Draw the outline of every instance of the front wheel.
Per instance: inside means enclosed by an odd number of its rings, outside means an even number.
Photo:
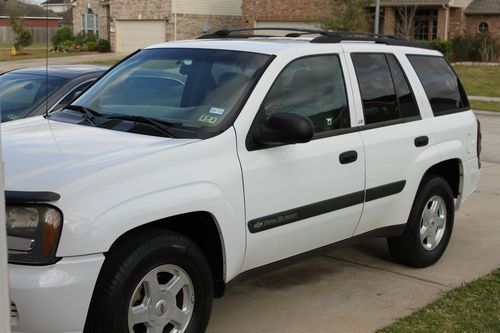
[[[198,246],[188,239],[178,234],[162,230],[156,230],[134,236],[113,248],[108,255],[101,272],[94,292],[85,329],[89,333],[124,333],[199,333],[205,331],[210,315],[213,296],[213,284],[211,271],[206,259]]]
[[[452,232],[454,221],[454,201],[452,191],[448,183],[442,177],[432,176],[424,179],[415,199],[410,215],[403,234],[401,236],[389,238],[388,243],[390,251],[394,258],[399,262],[406,265],[419,268],[429,266],[437,262],[444,252],[448,244]]]

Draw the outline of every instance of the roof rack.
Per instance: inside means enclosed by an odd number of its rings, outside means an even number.
[[[221,39],[248,38],[271,37],[286,37],[297,38],[306,35],[320,35],[311,40],[310,43],[339,43],[343,41],[365,41],[388,45],[413,47],[434,50],[432,46],[423,43],[408,41],[399,36],[384,35],[364,32],[354,32],[334,31],[310,29],[279,27],[260,27],[256,28],[249,28],[229,29],[219,30],[213,33],[202,35],[196,39]],[[268,35],[258,35],[246,33],[254,31],[286,31],[291,32],[284,36]]]

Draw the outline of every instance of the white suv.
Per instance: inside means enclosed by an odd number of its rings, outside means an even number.
[[[14,332],[203,333],[209,320],[213,297],[222,297],[226,283],[241,274],[343,243],[368,237],[387,237],[391,253],[398,262],[415,267],[430,266],[442,256],[452,233],[454,212],[477,187],[479,176],[480,130],[457,76],[439,52],[394,38],[301,30],[284,37],[248,36],[235,31],[222,31],[197,40],[166,43],[140,50],[118,64],[64,110],[3,125],[12,320]]]

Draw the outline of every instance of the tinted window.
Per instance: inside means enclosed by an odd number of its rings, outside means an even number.
[[[363,101],[365,124],[370,124],[392,120],[399,118],[398,103],[388,63],[384,54],[353,54],[352,57],[357,76],[362,99]]]
[[[334,55],[308,57],[293,61],[279,75],[269,92],[263,104],[267,117],[276,112],[293,113],[301,114],[311,119],[314,125],[315,133],[319,133],[331,130],[350,127],[350,117],[344,81],[339,58]]]
[[[394,56],[388,53],[387,58],[391,71],[399,105],[398,106],[401,118],[413,117],[419,115],[419,111],[412,91],[400,65]]]
[[[408,57],[418,76],[425,90],[435,116],[437,114],[463,110],[469,108],[469,104],[462,85],[450,66],[443,57],[410,55]]]
[[[28,115],[49,96],[67,82],[66,79],[51,77],[46,78],[45,76],[24,74],[8,73],[0,76],[0,109],[2,122],[12,120],[21,119]]]
[[[188,127],[193,133],[200,131],[218,133],[222,124],[229,122],[234,114],[238,112],[241,103],[248,95],[268,63],[270,56],[253,53],[223,50],[159,48],[143,50],[117,66],[75,100],[73,104],[84,106],[101,114],[105,117],[112,115],[139,116],[157,119],[172,123],[179,127]]]
[[[53,110],[59,110],[66,106],[75,98],[77,93],[80,94],[86,89],[94,82],[92,81],[88,82],[86,82],[76,87],[71,91],[55,106],[54,106]]]

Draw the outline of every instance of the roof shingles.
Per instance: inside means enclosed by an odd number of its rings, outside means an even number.
[[[465,14],[500,14],[500,0],[475,0],[464,10]]]

